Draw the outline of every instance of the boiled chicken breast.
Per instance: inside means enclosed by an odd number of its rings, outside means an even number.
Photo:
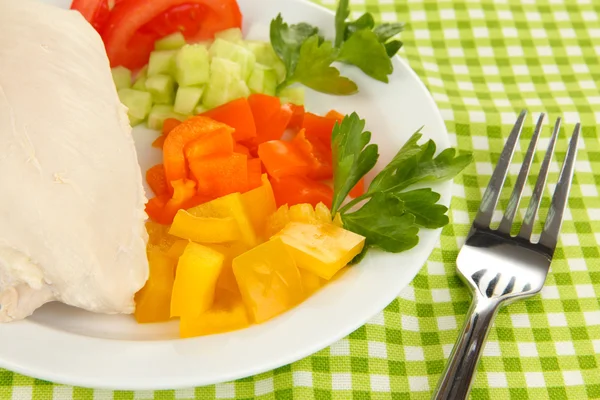
[[[99,313],[131,313],[134,309],[134,294],[144,285],[148,275],[144,205],[146,200],[140,171],[125,107],[120,104],[112,79],[108,60],[100,37],[78,12],[64,10],[29,0],[0,0],[0,322],[24,319],[44,303],[57,301]]]

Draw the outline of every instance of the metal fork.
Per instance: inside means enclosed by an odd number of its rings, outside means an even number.
[[[518,234],[514,237],[510,233],[534,155],[545,114],[540,115],[511,195],[508,206],[497,229],[492,229],[490,225],[526,116],[525,109],[519,116],[506,143],[483,197],[480,207],[464,245],[460,250],[457,260],[457,268],[460,275],[473,292],[473,300],[462,331],[450,356],[450,360],[434,394],[433,400],[455,400],[467,398],[488,332],[499,307],[506,303],[534,295],[542,289],[554,254],[574,172],[578,141],[581,128],[579,123],[575,126],[539,241],[532,241],[533,226],[543,193],[561,121],[557,119],[523,223]]]

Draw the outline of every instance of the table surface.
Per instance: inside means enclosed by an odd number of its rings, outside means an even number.
[[[563,160],[567,137],[576,122],[581,121],[583,129],[576,174],[557,252],[542,294],[501,309],[488,340],[472,392],[471,399],[600,399],[600,212],[600,146],[598,129],[600,118],[600,93],[596,83],[600,81],[600,1],[588,0],[352,0],[353,14],[369,11],[380,21],[408,21],[407,30],[401,35],[405,45],[400,54],[425,82],[442,112],[453,144],[462,150],[474,151],[475,162],[454,182],[450,221],[430,258],[411,285],[379,315],[346,338],[311,357],[262,375],[214,386],[173,391],[141,392],[112,392],[59,385],[0,370],[0,399],[9,399],[185,399],[189,398],[332,399],[429,399],[452,348],[470,302],[470,294],[455,273],[455,259],[477,209],[483,191],[518,112],[525,107],[530,111],[521,150],[532,133],[533,119],[540,111],[550,114],[539,148],[545,148],[554,119],[562,115],[564,127],[555,158]],[[554,161],[548,182],[556,182],[560,164]],[[517,172],[523,153],[516,154],[512,171]],[[545,217],[550,198],[547,192],[540,216]],[[533,169],[540,166],[542,155],[537,153]],[[509,193],[502,193],[501,206],[505,208]],[[335,0],[322,0],[322,4],[333,8]]]

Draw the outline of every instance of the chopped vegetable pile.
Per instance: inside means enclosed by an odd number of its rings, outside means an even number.
[[[350,22],[349,0],[340,0],[335,19],[335,39],[330,41],[321,36],[318,28],[307,23],[287,24],[279,14],[270,24],[270,43],[244,40],[240,29],[242,18],[236,0],[116,0],[75,0],[72,7],[80,11],[100,33],[105,43],[119,97],[128,108],[132,125],[146,121],[149,127],[162,132],[152,145],[163,150],[163,162],[147,170],[146,179],[155,196],[146,204],[150,278],[136,297],[135,317],[141,324],[179,318],[181,338],[231,331],[268,320],[299,304],[348,265],[360,261],[370,247],[396,253],[416,247],[420,228],[438,228],[448,224],[447,208],[437,203],[441,196],[428,188],[413,188],[418,184],[452,179],[471,162],[471,154],[458,155],[452,147],[437,154],[434,141],[419,144],[422,134],[416,131],[391,161],[368,183],[364,178],[378,164],[378,149],[359,114],[343,115],[333,110],[322,116],[305,111],[303,85],[326,94],[349,95],[359,91],[355,82],[341,75],[333,62],[352,64],[377,81],[387,82],[394,68],[391,59],[403,44],[394,37],[404,29],[402,24],[376,24],[369,12]]]

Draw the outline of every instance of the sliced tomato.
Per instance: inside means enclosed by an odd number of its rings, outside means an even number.
[[[315,206],[322,201],[329,209],[332,203],[333,193],[333,189],[329,186],[323,183],[301,176],[289,176],[282,178],[277,178],[269,177],[271,183],[276,201],[277,207],[286,204],[290,206],[298,204],[308,203]]]
[[[83,16],[99,33],[109,17],[110,11],[109,0],[72,0],[71,9],[79,11]]]
[[[112,67],[121,65],[131,69],[138,69],[147,63],[155,41],[163,36],[177,32],[182,32],[188,41],[198,41],[212,39],[215,33],[222,30],[235,27],[241,27],[242,17],[236,0],[128,0],[118,3],[113,9],[107,22],[102,30],[102,35],[110,62]]]

